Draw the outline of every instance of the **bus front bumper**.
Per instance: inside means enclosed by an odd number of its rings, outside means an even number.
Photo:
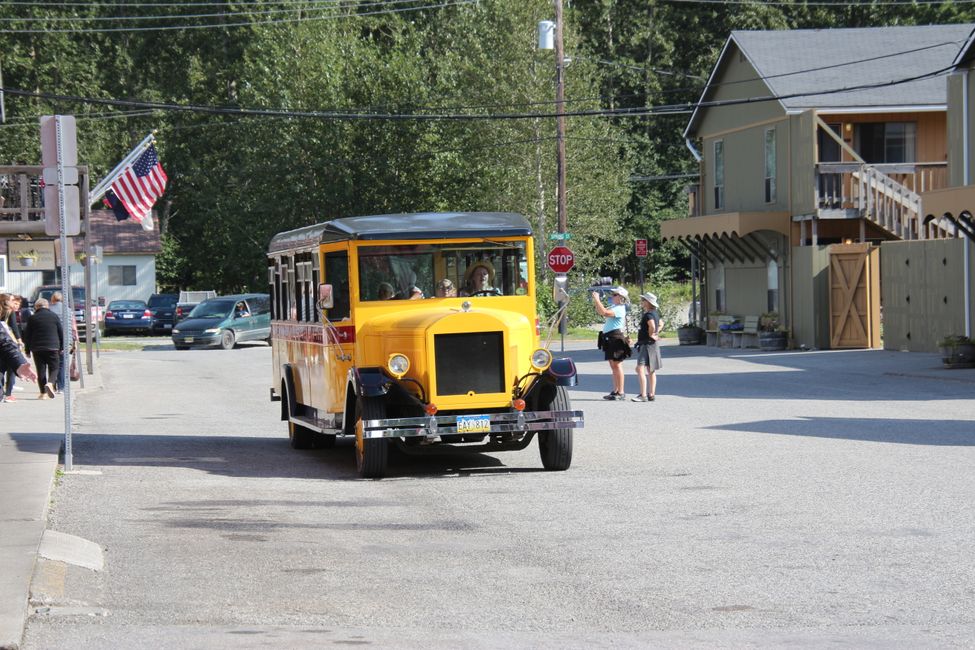
[[[521,433],[559,429],[581,428],[585,425],[583,411],[536,411],[534,412],[512,412],[481,414],[439,415],[405,418],[373,420],[366,420],[362,422],[363,438],[430,437],[453,434],[467,435]]]

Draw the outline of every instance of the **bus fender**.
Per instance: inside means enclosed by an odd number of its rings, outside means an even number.
[[[578,378],[576,368],[571,358],[555,358],[552,362],[550,366],[544,373],[549,379],[558,385],[563,386],[576,386],[578,383]]]
[[[294,370],[292,364],[284,364],[282,367],[282,382],[283,394],[281,397],[282,404],[281,413],[281,421],[288,421],[289,415],[297,412],[297,405],[294,380]]]
[[[388,394],[392,381],[380,368],[372,367],[374,368],[354,368],[352,375],[356,394],[361,397],[376,397]]]

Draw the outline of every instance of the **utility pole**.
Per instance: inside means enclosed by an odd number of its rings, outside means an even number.
[[[565,133],[566,129],[564,109],[565,94],[564,81],[564,70],[565,64],[563,34],[563,21],[562,0],[555,0],[555,23],[556,93],[556,103],[557,119],[556,123],[557,161],[557,229],[559,233],[567,233],[566,168]]]

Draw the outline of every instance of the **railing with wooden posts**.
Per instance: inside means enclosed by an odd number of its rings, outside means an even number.
[[[43,167],[20,165],[6,166],[0,165],[0,236],[25,234],[34,235],[45,233],[44,220],[45,216],[44,199]],[[86,201],[88,177],[86,166],[78,166],[79,186],[82,196],[82,202]]]
[[[41,177],[42,168],[35,166],[0,166],[0,221],[5,222],[19,221],[26,222],[43,220],[43,185]]]
[[[871,165],[857,162],[847,163],[817,163],[815,170],[816,203],[820,216],[858,216],[868,219],[886,231],[902,239],[913,239],[937,236],[921,226],[922,219],[919,193],[947,187],[947,165],[942,163],[888,164]]]

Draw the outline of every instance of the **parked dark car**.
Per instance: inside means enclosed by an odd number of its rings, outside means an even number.
[[[178,294],[152,294],[147,303],[153,319],[152,332],[167,334],[171,332],[172,328],[176,321],[176,310],[178,302]]]
[[[242,295],[223,296],[205,301],[196,306],[186,319],[176,324],[172,331],[173,346],[178,350],[183,350],[193,347],[204,347],[219,346],[223,349],[231,349],[240,341],[270,341],[270,302],[268,294],[240,294]]]
[[[204,291],[181,291],[178,296],[178,301],[175,309],[174,322],[175,324],[188,317],[191,311],[199,304],[204,301],[217,297],[216,291],[211,290]]]
[[[146,302],[138,300],[117,300],[109,303],[105,314],[104,325],[104,335],[107,336],[118,333],[125,332],[150,333],[153,327],[153,318]]]

